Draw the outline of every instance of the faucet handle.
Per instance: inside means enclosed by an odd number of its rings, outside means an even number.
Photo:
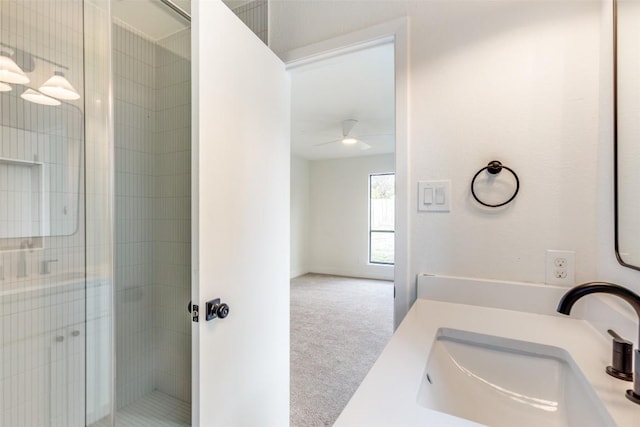
[[[621,337],[613,330],[609,329],[607,332],[613,337],[612,362],[612,366],[607,366],[606,372],[613,377],[627,381],[633,381],[633,344],[629,341]]]
[[[632,342],[623,338],[613,330],[611,329],[607,330],[607,332],[613,337],[613,341],[617,343],[626,344],[632,345]]]
[[[57,262],[58,262],[58,259],[50,259],[46,260],[43,260],[41,264],[41,274],[44,275],[50,274],[50,263]]]

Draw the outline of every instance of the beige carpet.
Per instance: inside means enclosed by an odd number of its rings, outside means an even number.
[[[377,358],[392,334],[393,326],[393,282],[349,278],[312,274],[308,274],[291,280],[291,427],[331,426],[335,421]]]

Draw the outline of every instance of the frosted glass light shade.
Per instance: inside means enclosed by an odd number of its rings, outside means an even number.
[[[43,105],[52,106],[56,106],[61,105],[61,102],[56,99],[50,97],[36,91],[32,89],[28,89],[23,93],[21,94],[21,98],[31,102]]]
[[[5,83],[1,82],[0,83],[0,92],[7,92],[12,90],[11,86]]]
[[[76,100],[80,98],[80,96],[76,90],[64,76],[63,72],[56,71],[53,76],[46,81],[38,90],[46,95],[59,99],[66,100]]]
[[[346,137],[342,139],[342,143],[345,144],[350,145],[355,144],[358,142],[357,139],[350,137]]]
[[[0,81],[8,83],[25,84],[30,82],[29,78],[20,67],[16,64],[14,60],[9,57],[8,53],[3,51],[4,52],[0,52]]]

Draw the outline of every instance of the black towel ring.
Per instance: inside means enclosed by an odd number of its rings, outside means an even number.
[[[500,161],[495,160],[488,163],[489,164],[478,171],[474,176],[471,182],[471,192],[475,200],[479,203],[485,206],[494,208],[503,206],[511,202],[517,195],[519,190],[520,184],[519,179],[517,175],[512,169],[508,167],[503,165]],[[487,170],[487,172],[493,175],[500,173],[503,169],[509,170],[514,177],[516,181],[516,187],[515,191],[511,197],[503,203],[495,204],[490,204],[486,203],[479,199],[475,192],[474,186],[476,179],[482,171]]]

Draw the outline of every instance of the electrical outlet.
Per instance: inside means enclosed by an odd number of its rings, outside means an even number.
[[[566,279],[567,275],[567,271],[563,269],[558,269],[554,270],[554,277],[557,279]]]
[[[575,283],[575,251],[555,250],[546,250],[546,259],[545,280],[546,284],[555,285],[573,286]]]
[[[565,268],[567,264],[567,259],[563,257],[557,257],[555,258],[554,259],[554,263],[556,267],[561,268]]]

